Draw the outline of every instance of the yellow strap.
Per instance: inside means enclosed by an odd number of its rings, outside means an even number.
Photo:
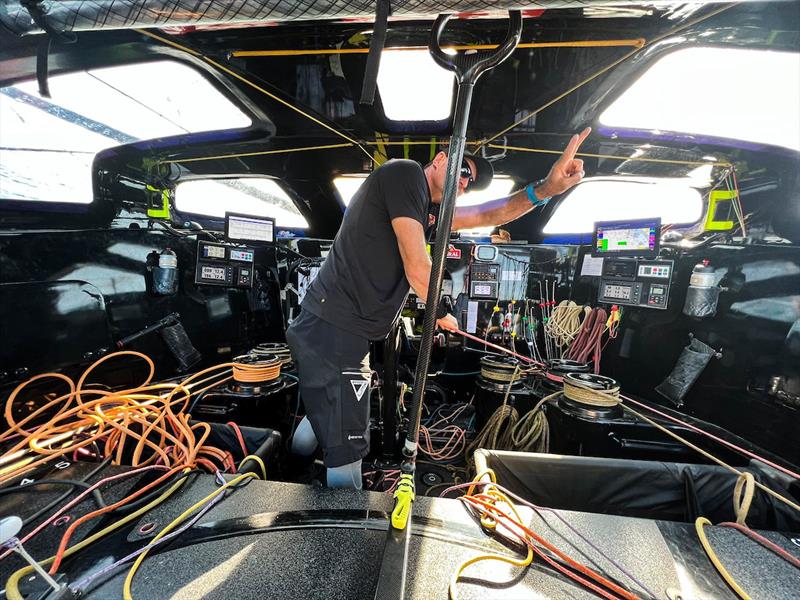
[[[360,148],[372,161],[372,156],[359,142],[304,111],[267,90],[212,59],[194,50],[145,30],[139,30],[140,33],[144,35],[200,58],[221,71],[235,78],[310,120]]]
[[[243,50],[233,51],[231,55],[238,58],[247,57],[274,57],[320,55],[332,55],[365,54],[369,53],[369,48],[331,48],[327,49],[294,49],[272,50]],[[596,47],[623,47],[627,46],[642,47],[646,42],[642,37],[633,39],[568,41],[562,42],[542,42],[522,43],[515,47],[519,49],[542,48],[562,48],[569,47],[573,48]],[[498,45],[486,44],[476,44],[472,45],[458,45],[444,46],[443,50],[487,50],[496,49]],[[428,50],[428,46],[402,46],[398,47],[386,47],[385,51],[411,51]]]
[[[736,518],[736,523],[740,525],[746,525],[746,520],[755,492],[755,481],[753,475],[749,472],[743,471],[738,477],[735,485],[733,501]]]

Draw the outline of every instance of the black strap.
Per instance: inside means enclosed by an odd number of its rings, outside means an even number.
[[[390,0],[377,0],[376,15],[364,76],[361,95],[360,104],[367,105],[373,105],[374,99],[381,56],[385,44],[388,26],[388,18],[391,13],[391,5]]]
[[[453,312],[453,308],[452,299],[448,296],[442,296],[438,305],[436,316],[438,320],[449,314]]]
[[[51,98],[48,80],[48,61],[52,38],[49,34],[45,34],[39,42],[37,52],[36,72],[39,91],[40,96],[44,98]]]
[[[54,39],[65,44],[72,44],[78,39],[74,33],[63,32],[59,32],[52,28],[47,22],[45,17],[45,13],[41,5],[41,0],[21,0],[20,4],[26,9],[37,26],[43,30],[46,35],[40,42],[37,51],[37,64],[36,68],[39,91],[40,96],[47,98],[51,97],[49,90],[48,77],[49,70],[48,65],[48,61],[51,44]]]

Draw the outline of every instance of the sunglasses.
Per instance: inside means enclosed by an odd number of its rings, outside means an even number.
[[[460,170],[460,177],[468,179],[469,184],[470,183],[474,182],[473,172],[468,162],[465,159],[462,163]]]

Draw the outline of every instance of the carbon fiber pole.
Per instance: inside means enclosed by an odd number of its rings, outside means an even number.
[[[469,113],[474,86],[474,82],[463,82],[459,84],[454,119],[454,128],[449,147],[446,174],[445,188],[440,208],[435,242],[432,252],[432,265],[426,302],[426,308],[413,388],[413,397],[410,409],[409,420],[410,424],[403,450],[404,457],[411,460],[416,454],[420,423],[421,411],[436,324],[436,314],[440,296],[444,269],[455,207],[461,163],[463,159]]]
[[[413,396],[410,411],[410,425],[403,449],[404,459],[394,495],[395,503],[392,513],[374,599],[379,600],[404,599],[405,581],[412,524],[411,511],[415,495],[414,474],[422,405],[435,327],[436,315],[453,217],[466,138],[466,131],[474,86],[480,75],[508,58],[519,42],[522,29],[521,12],[509,11],[509,30],[505,40],[496,51],[487,55],[469,54],[455,58],[444,54],[439,39],[450,16],[441,14],[433,25],[430,47],[431,55],[440,66],[454,70],[458,80],[458,92],[453,121],[453,132],[449,147],[445,182],[432,261],[420,349],[417,362]]]

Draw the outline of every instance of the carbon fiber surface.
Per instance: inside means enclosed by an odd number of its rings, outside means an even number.
[[[375,0],[219,0],[206,2],[153,0],[70,0],[59,2],[43,2],[47,23],[54,29],[60,31],[84,31],[89,30],[199,25],[358,18],[373,20],[375,12]],[[567,9],[609,5],[640,5],[640,3],[617,0],[542,0],[531,2],[516,0],[392,0],[392,16],[405,18],[428,17],[443,13],[478,13],[482,16],[511,9]],[[0,0],[0,23],[18,35],[41,32],[19,0]]]

